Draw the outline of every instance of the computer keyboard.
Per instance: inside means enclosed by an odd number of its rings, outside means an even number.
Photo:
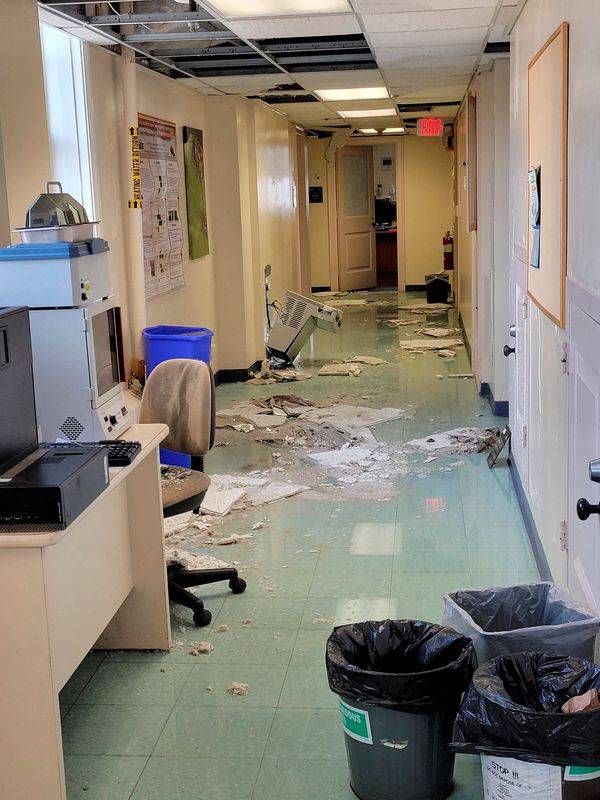
[[[71,449],[79,447],[106,447],[108,450],[108,462],[110,467],[118,467],[130,465],[141,450],[141,443],[137,441],[117,440],[105,440],[97,442],[70,442],[44,443],[40,444],[40,448],[49,449]]]

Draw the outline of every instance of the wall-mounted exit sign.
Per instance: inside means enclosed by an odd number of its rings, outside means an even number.
[[[439,118],[422,118],[417,121],[417,136],[442,137],[444,130],[444,126],[443,121]]]

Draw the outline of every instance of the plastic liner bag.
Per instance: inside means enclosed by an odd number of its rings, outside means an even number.
[[[501,655],[529,651],[537,651],[581,658],[593,659],[595,639],[600,627],[600,620],[589,612],[576,606],[568,594],[549,582],[543,582],[473,590],[463,590],[445,595],[443,622],[473,640],[479,664]]]
[[[412,713],[426,713],[433,708],[455,701],[466,689],[477,664],[471,640],[446,627],[426,622],[407,620],[396,621],[385,620],[359,623],[335,628],[327,641],[326,662],[330,688],[334,693],[356,702],[408,711]]]
[[[600,690],[600,667],[588,661],[539,653],[522,653],[495,658],[478,669],[464,698],[456,720],[455,739],[450,748],[455,752],[502,756],[526,761],[564,766],[594,767],[600,764],[600,709],[573,714],[563,713],[560,708],[569,700],[592,689]]]

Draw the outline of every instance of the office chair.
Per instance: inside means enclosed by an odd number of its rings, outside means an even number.
[[[200,506],[210,485],[210,479],[204,472],[204,455],[213,447],[215,435],[215,387],[213,374],[209,366],[201,361],[186,359],[171,359],[157,365],[146,381],[140,409],[140,423],[162,423],[169,426],[169,434],[162,444],[166,449],[191,455],[191,471],[181,468],[172,468],[179,476],[162,486],[163,516],[168,517],[191,511],[200,514]],[[202,570],[188,570],[178,564],[167,567],[169,599],[192,610],[195,624],[201,626],[209,625],[212,616],[203,603],[189,588],[227,580],[233,593],[243,593],[247,583],[238,576],[237,570],[231,567]]]

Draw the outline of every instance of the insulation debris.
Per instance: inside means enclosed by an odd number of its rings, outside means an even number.
[[[423,339],[411,340],[401,342],[400,346],[402,350],[409,350],[413,352],[420,352],[440,350],[462,346],[463,344],[462,340],[457,338],[443,338],[431,341]]]
[[[226,624],[219,624],[221,625],[217,626],[216,631],[218,633],[224,633],[229,631],[229,626]]]
[[[466,427],[453,429],[445,432],[435,434],[425,438],[412,440],[406,443],[410,446],[423,451],[439,454],[472,454],[480,452],[493,444],[496,440],[499,432],[497,428],[487,428],[483,429]]]
[[[242,696],[247,695],[249,688],[247,684],[233,681],[226,691],[231,694],[235,696]]]
[[[201,654],[204,655],[210,655],[214,651],[215,647],[210,643],[206,641],[198,641],[200,642],[191,643],[188,651],[190,655],[197,656]]]
[[[362,372],[362,368],[359,364],[351,363],[330,363],[322,366],[318,373],[318,376],[347,376],[358,377]]]

